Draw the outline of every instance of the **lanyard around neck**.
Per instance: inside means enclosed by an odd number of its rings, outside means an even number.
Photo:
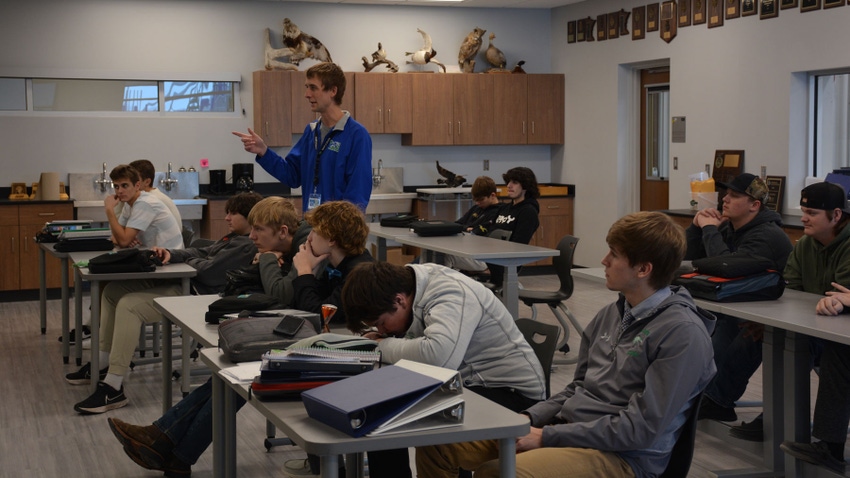
[[[325,137],[320,148],[319,145],[319,140],[321,128],[321,124],[318,124],[314,130],[314,147],[316,150],[316,158],[314,175],[314,179],[313,183],[315,188],[318,185],[319,181],[320,163],[322,154],[328,146],[332,138],[335,134],[337,130],[332,128]]]

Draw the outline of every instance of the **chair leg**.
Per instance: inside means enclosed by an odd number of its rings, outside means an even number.
[[[531,320],[537,320],[537,315],[536,304],[532,304],[531,306],[532,314]]]
[[[568,342],[570,334],[570,323],[579,335],[583,334],[583,329],[569,309],[563,302],[554,307],[550,305],[550,308],[564,331],[564,336],[558,343],[558,350],[561,350]],[[575,364],[579,358],[575,357],[563,359],[556,355],[552,363],[559,364]]]

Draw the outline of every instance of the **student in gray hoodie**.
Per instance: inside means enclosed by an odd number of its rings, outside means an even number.
[[[695,306],[688,292],[683,288],[669,285],[684,255],[685,239],[682,229],[663,213],[641,212],[623,217],[612,225],[606,240],[610,249],[604,260],[607,288],[620,292],[619,299],[601,310],[583,332],[575,378],[563,391],[523,411],[531,420],[531,432],[517,441],[516,467],[518,476],[563,477],[567,470],[574,476],[643,477],[657,476],[665,470],[673,447],[699,395],[715,372],[710,336],[715,317]],[[498,477],[498,442],[490,440],[418,448],[416,455],[418,475],[432,478],[457,476],[458,468],[475,469],[476,478]]]

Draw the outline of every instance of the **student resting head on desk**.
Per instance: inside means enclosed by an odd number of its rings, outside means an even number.
[[[277,294],[285,307],[296,307],[296,290],[303,310],[320,313],[322,304],[339,297],[347,273],[346,264],[356,258],[362,258],[367,234],[365,219],[357,207],[346,202],[326,203],[315,208],[293,235],[290,231],[295,228],[297,213],[289,200],[270,196],[257,204],[248,216],[252,226],[251,237],[259,250],[257,259],[260,265],[265,294]],[[170,477],[183,477],[191,475],[191,465],[195,464],[212,441],[212,416],[211,381],[207,380],[149,426],[137,426],[112,418],[108,419],[111,429],[123,446],[124,451],[135,462],[144,468],[163,471]],[[325,259],[338,267],[339,276],[324,269]],[[281,275],[280,261],[289,272],[285,275]],[[306,265],[309,272],[299,271],[297,267]],[[317,230],[313,234],[308,223],[314,224]],[[239,399],[237,407],[244,405],[244,401]],[[345,234],[346,227],[352,232]]]
[[[348,329],[379,341],[378,348],[385,362],[392,363],[405,359],[457,370],[461,373],[466,388],[515,411],[520,411],[545,397],[545,381],[542,368],[535,354],[516,326],[513,318],[499,299],[480,283],[455,270],[436,264],[416,264],[401,266],[383,262],[360,264],[351,272],[341,294]],[[369,471],[372,478],[410,476],[407,449],[369,452]]]
[[[605,268],[606,287],[620,293],[619,299],[601,310],[585,329],[582,337],[574,379],[563,391],[524,410],[531,422],[531,433],[517,440],[516,475],[540,478],[565,476],[565,469],[574,476],[640,477],[657,476],[665,470],[680,429],[689,416],[698,396],[714,373],[710,333],[714,326],[714,317],[695,306],[688,292],[683,288],[669,285],[684,255],[686,243],[682,229],[667,216],[656,212],[642,212],[625,216],[614,223],[607,236],[609,251],[602,261]],[[458,467],[475,471],[476,478],[498,477],[498,441],[481,441],[418,448],[416,456],[418,474],[429,478],[457,477]]]
[[[132,358],[137,345],[142,324],[158,323],[163,315],[153,307],[153,299],[157,297],[183,295],[181,280],[136,279],[111,281],[104,287],[101,302],[100,339],[98,350],[100,363],[109,365],[98,372],[100,381],[93,395],[74,405],[74,409],[81,414],[94,414],[125,406],[129,401],[124,394],[123,379],[130,367]],[[191,288],[205,294],[218,292],[224,285],[224,272],[250,261],[257,249],[247,236],[250,229],[246,217],[261,197],[252,193],[231,197],[225,207],[227,214],[225,219],[231,232],[210,246],[198,248],[178,249],[152,248],[162,262],[185,262],[198,270],[197,275],[190,280]],[[66,381],[74,385],[88,385],[91,381],[91,362],[76,371],[65,375]]]

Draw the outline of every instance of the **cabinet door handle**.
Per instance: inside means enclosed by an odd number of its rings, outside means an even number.
[[[526,135],[526,121],[522,121],[522,134],[525,135]]]
[[[451,136],[453,135],[453,130],[452,126],[453,126],[451,121],[450,121],[447,123],[448,127],[448,135]]]
[[[457,123],[457,132],[458,136],[461,136],[461,123],[459,120]]]
[[[268,121],[265,122],[264,131],[264,135],[268,140],[269,132],[269,125]]]
[[[388,108],[387,111],[387,124],[391,124],[391,108]]]
[[[533,120],[531,123],[531,134],[533,135],[537,134],[535,132],[535,123]]]
[[[379,117],[378,120],[378,124],[383,124],[383,121],[382,108],[379,107],[378,109],[378,113]]]
[[[15,237],[13,236],[9,239],[11,239],[11,250],[12,250],[14,254],[14,252],[16,249],[15,241]]]
[[[54,216],[57,214],[54,212],[43,212],[37,214],[42,217],[49,216]]]

